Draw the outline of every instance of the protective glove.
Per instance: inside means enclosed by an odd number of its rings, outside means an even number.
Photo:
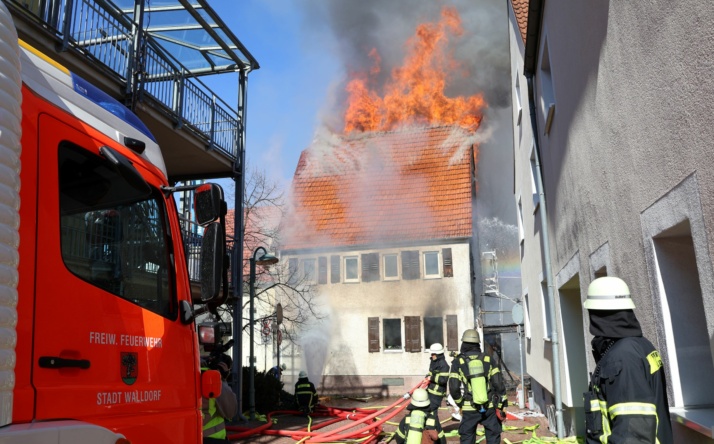
[[[499,408],[498,408],[494,411],[496,412],[496,416],[499,422],[503,423],[506,420],[507,416],[504,410]]]

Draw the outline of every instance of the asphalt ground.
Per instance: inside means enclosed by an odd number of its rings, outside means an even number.
[[[239,439],[231,440],[235,443],[248,443],[293,444],[303,439],[297,434],[289,435],[293,432],[306,431],[309,425],[311,431],[315,427],[320,427],[318,432],[332,431],[355,423],[347,419],[326,425],[333,418],[327,417],[308,417],[303,415],[287,414],[273,414],[273,424],[268,429],[267,433],[280,433],[280,435],[254,433]],[[392,437],[399,423],[406,413],[405,407],[410,402],[401,398],[374,398],[364,399],[337,397],[321,397],[321,405],[342,409],[349,412],[365,409],[372,409],[376,412],[396,403],[396,406],[376,416],[376,420],[382,419],[391,412],[400,411],[386,422],[377,443],[393,442]],[[522,421],[511,415],[504,425],[501,443],[518,443],[532,438],[534,433],[539,437],[551,437],[555,436],[548,430],[547,418],[511,405],[506,410],[511,413],[523,417]],[[444,403],[439,411],[440,420],[449,443],[460,442],[457,433],[459,422],[451,419],[451,408]],[[268,425],[265,421],[255,420],[237,424],[246,434]],[[340,433],[349,433],[358,430],[361,426],[354,426]],[[333,442],[358,442],[355,440],[334,440]],[[229,436],[241,432],[229,431]],[[479,430],[484,430],[479,425]]]

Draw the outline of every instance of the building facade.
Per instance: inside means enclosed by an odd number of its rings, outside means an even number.
[[[301,361],[321,392],[360,395],[387,395],[402,394],[417,385],[429,369],[429,345],[438,341],[450,351],[458,351],[461,331],[474,326],[474,316],[472,219],[475,184],[476,148],[469,133],[454,127],[425,127],[388,132],[351,134],[328,146],[316,144],[303,152],[292,183],[293,207],[283,228],[284,240],[281,257],[304,285],[310,285],[318,294],[322,319],[301,334],[299,340]]]
[[[528,322],[526,356],[536,404],[557,422],[559,406],[566,434],[584,435],[582,396],[595,365],[591,356],[587,314],[582,305],[589,282],[604,274],[623,278],[629,285],[643,332],[662,353],[668,379],[668,392],[676,442],[712,442],[714,390],[708,380],[714,369],[712,354],[714,331],[714,276],[711,259],[714,212],[714,164],[710,144],[714,135],[709,108],[714,95],[714,82],[708,68],[714,60],[711,26],[714,10],[700,2],[614,2],[510,0],[512,78],[514,118],[515,197],[519,211],[522,284]]]

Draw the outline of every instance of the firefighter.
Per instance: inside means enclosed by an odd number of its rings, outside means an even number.
[[[438,419],[438,410],[441,405],[446,392],[449,375],[449,367],[444,355],[444,347],[439,343],[435,343],[430,346],[430,354],[431,352],[429,371],[427,375],[429,379],[429,384],[427,390],[430,402],[429,410],[435,412],[435,415]]]
[[[628,286],[623,280],[615,277],[601,277],[592,281],[588,288],[587,298],[584,304],[589,313],[592,350],[596,365],[591,377],[589,391],[584,394],[586,417],[586,443],[611,444],[673,444],[673,437],[667,398],[665,373],[659,353],[648,339],[643,337],[640,325],[633,310],[635,306],[632,300]]]
[[[221,394],[216,398],[202,398],[203,432],[203,444],[222,443],[227,443],[225,423],[226,419],[233,418],[236,414],[238,409],[236,396],[226,381],[227,378],[230,373],[230,367],[226,362],[222,361],[216,363],[212,369],[220,371],[222,382]],[[208,367],[202,367],[202,371],[208,370]]]
[[[310,382],[305,371],[299,371],[299,378],[295,384],[295,396],[296,402],[300,411],[307,414],[311,413],[318,402],[318,396],[314,384]]]
[[[463,333],[460,354],[453,360],[449,380],[449,391],[461,411],[462,419],[459,426],[460,443],[465,444],[474,444],[478,423],[484,426],[487,444],[500,444],[502,428],[501,423],[505,418],[504,409],[507,403],[502,376],[498,367],[492,364],[491,357],[481,351],[479,332],[474,329],[468,329]],[[461,389],[462,383],[464,388],[463,395]]]
[[[417,444],[438,442],[441,444],[446,444],[446,439],[440,423],[437,416],[430,406],[430,397],[425,389],[420,388],[415,390],[412,395],[410,405],[406,407],[409,414],[404,417],[399,424],[395,437],[396,444]]]

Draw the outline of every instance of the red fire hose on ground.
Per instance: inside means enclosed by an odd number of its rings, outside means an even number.
[[[229,433],[227,439],[232,441],[244,439],[258,434],[269,435],[286,436],[302,443],[319,443],[338,442],[344,440],[360,440],[361,444],[368,444],[376,441],[383,430],[383,424],[404,410],[409,403],[408,399],[406,395],[400,398],[390,405],[377,410],[367,409],[350,409],[320,406],[309,416],[314,417],[332,417],[332,419],[310,427],[312,421],[311,417],[309,426],[302,430],[287,430],[273,429],[274,422],[272,418],[282,415],[302,415],[302,412],[289,410],[272,412],[267,415],[267,423],[255,428],[249,428],[238,426],[226,426]],[[324,427],[344,421],[351,421],[346,424],[331,430],[321,431]],[[411,396],[415,389],[426,387],[429,379],[425,379],[407,393]]]

